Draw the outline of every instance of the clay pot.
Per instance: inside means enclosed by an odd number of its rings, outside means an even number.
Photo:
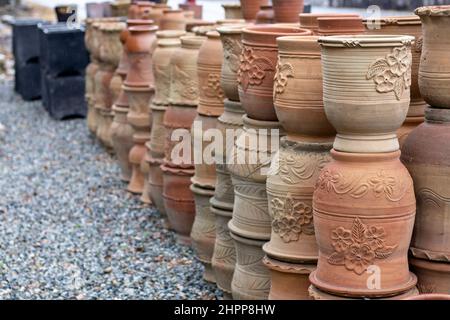
[[[240,57],[242,50],[242,41],[241,43],[242,32],[245,26],[222,26],[217,28],[217,30],[220,34],[223,48],[223,62],[221,72],[221,86],[227,98],[232,101],[239,101],[239,96],[237,78],[240,61]]]
[[[99,109],[99,113],[102,120],[101,120],[100,124],[97,129],[97,134],[96,132],[97,137],[107,150],[108,152],[113,153],[113,146],[111,132],[111,126],[113,121],[113,117],[114,117],[111,109],[105,109],[101,108],[103,109]]]
[[[129,1],[115,1],[117,2],[112,2],[111,5],[112,16],[115,17],[123,17],[127,16],[129,11],[130,3]]]
[[[110,92],[111,96],[111,101],[115,102],[118,98],[122,90],[123,80],[124,78],[116,72],[115,72],[111,80],[109,87]]]
[[[260,9],[260,7],[264,5],[268,5],[268,0],[240,0],[242,16],[245,20],[255,20],[257,14]]]
[[[156,32],[158,28],[155,26],[135,26],[133,27],[129,27],[129,34],[127,38],[126,47],[129,54],[130,69],[124,82],[125,86],[136,87],[152,87],[154,83],[152,65],[152,53],[151,49],[156,43]]]
[[[450,150],[450,109],[427,108],[426,113],[426,122],[412,131],[402,147],[402,160],[413,178],[417,201],[417,213],[413,239],[411,245],[412,254],[416,257],[430,260],[450,262],[450,192],[448,187],[449,181],[450,164],[447,155]]]
[[[167,106],[159,106],[151,103],[152,122],[152,126],[150,138],[150,153],[152,157],[159,159],[164,157],[164,147],[166,135],[163,121]]]
[[[194,20],[190,20],[186,22],[186,32],[189,33],[195,33],[194,30],[197,27],[212,27],[216,24],[213,22],[195,19]]]
[[[272,0],[275,19],[276,22],[281,23],[293,23],[298,22],[299,14],[303,13],[304,9],[304,0]]]
[[[181,48],[174,52],[171,59],[172,70],[172,74],[170,94],[170,103],[173,105],[180,105],[193,106],[197,107],[198,103],[198,85],[197,62],[200,47],[206,39],[205,37],[193,36],[185,36],[181,38]]]
[[[154,2],[146,1],[139,1],[137,2],[138,10],[137,15],[138,19],[142,19],[148,16],[148,13],[151,12],[151,11],[155,4]]]
[[[428,260],[424,260],[420,259],[410,258],[410,265],[413,272],[417,275],[418,281],[417,286],[421,294],[448,294],[450,291],[450,265],[447,260],[447,262],[435,262]]]
[[[191,240],[190,235],[195,216],[195,209],[194,196],[190,188],[191,181],[190,180],[194,173],[194,169],[187,169],[173,168],[164,164],[160,167],[163,173],[163,195],[164,205],[171,228],[177,233],[178,241],[184,244],[190,244]]]
[[[340,17],[354,17],[359,18],[361,17],[357,14],[345,14],[325,13],[303,13],[299,15],[300,23],[300,27],[304,29],[307,29],[313,32],[314,35],[317,35],[319,28],[319,24],[318,20],[319,18]]]
[[[164,11],[171,9],[169,8],[171,7],[166,4],[162,4],[156,3],[149,12],[146,13],[145,18],[153,20],[155,23],[155,25],[159,26],[161,31],[161,20],[164,15]]]
[[[99,69],[95,74],[94,87],[95,93],[94,91],[95,103],[94,107],[95,111],[95,115],[94,117],[96,124],[96,135],[100,140],[104,144],[108,147],[107,131],[109,130],[108,124],[108,120],[104,118],[111,112],[112,100],[112,95],[110,90],[110,86],[111,80],[114,74],[110,66],[103,63],[101,63]]]
[[[142,194],[144,189],[144,180],[145,178],[143,173],[141,170],[141,164],[144,159],[146,153],[146,149],[145,144],[148,140],[148,137],[145,135],[141,135],[138,133],[133,134],[133,146],[130,151],[129,157],[129,161],[131,165],[132,169],[132,173],[130,181],[127,187],[128,191],[134,194]]]
[[[151,124],[152,122],[150,109],[149,106],[149,101],[153,95],[153,91],[144,87],[129,87],[124,84],[123,89],[127,95],[129,104],[129,111],[127,115],[127,119],[130,124],[136,132],[146,133],[150,138]]]
[[[113,122],[111,126],[111,135],[113,147],[118,159],[119,164],[121,168],[121,179],[124,181],[129,182],[131,178],[131,165],[129,161],[129,153],[133,145],[133,138],[134,131],[130,124],[129,124],[127,120],[127,116],[129,108],[120,106],[116,104],[113,107],[114,114],[114,118]]]
[[[271,26],[259,26],[249,27],[244,29],[242,38],[243,48],[240,66],[238,73],[239,95],[243,106],[247,114],[251,119],[267,121],[277,121],[277,117],[275,111],[273,103],[273,87],[278,55],[276,38],[281,36],[294,35],[311,35],[310,31],[297,28],[277,25]]]
[[[212,261],[212,266],[218,288],[223,291],[226,296],[231,297],[231,284],[234,272],[236,261],[236,255],[234,243],[229,231],[228,224],[232,216],[232,211],[222,210],[211,205],[211,213],[215,216],[216,236]]]
[[[147,205],[152,204],[150,197],[149,184],[149,176],[150,168],[149,159],[148,155],[150,146],[149,145],[149,141],[146,141],[145,145],[146,151],[146,152],[140,163],[140,171],[142,174],[144,178],[143,187],[142,193],[140,199],[141,202]]]
[[[179,8],[183,10],[184,11],[190,11],[194,12],[194,18],[197,19],[202,19],[203,6],[201,5],[196,4],[196,3],[187,2],[183,4],[179,4]]]
[[[318,17],[318,29],[317,34],[320,36],[346,35],[356,35],[365,33],[365,28],[361,17],[351,17],[349,16],[345,17],[339,16],[341,17]]]
[[[220,39],[220,34],[216,31],[211,31],[207,33],[207,39],[203,43],[199,50],[197,63],[199,92],[199,102],[197,110],[199,114],[212,117],[218,117],[224,112],[224,93],[221,87],[221,72],[223,60],[223,50],[222,43]]]
[[[264,250],[268,256],[277,260],[286,262],[299,263],[307,262],[313,265],[317,260],[318,250],[314,231],[312,201],[315,186],[320,173],[323,168],[331,159],[329,153],[332,147],[332,142],[320,143],[292,142],[282,137],[281,147],[274,159],[273,163],[274,169],[267,179],[267,192],[270,216],[272,217],[272,233],[269,242],[264,245]]]
[[[147,156],[146,159],[148,161],[150,168],[149,172],[148,181],[149,187],[148,187],[150,198],[152,202],[156,207],[166,222],[166,225],[168,225],[168,222],[163,199],[163,174],[160,166],[164,163],[162,159],[156,159],[150,156]]]
[[[214,283],[216,282],[211,263],[213,255],[216,233],[215,217],[210,208],[210,203],[209,201],[214,194],[213,190],[201,188],[191,184],[190,188],[194,195],[196,211],[195,218],[191,233],[192,245],[196,253],[198,260],[203,264],[205,268],[203,276],[204,280]]]
[[[237,235],[231,232],[231,236],[234,241],[236,249],[236,262],[235,269],[231,286],[233,299],[238,300],[267,300],[270,289],[270,272],[263,263],[264,253],[262,249],[264,241],[248,239]]]
[[[273,6],[271,5],[263,5],[265,6],[261,6],[256,16],[256,24],[271,24],[275,22]]]
[[[415,12],[421,19],[423,27],[423,40],[422,53],[419,71],[419,84],[421,95],[428,104],[434,107],[446,108],[450,108],[450,80],[448,76],[450,72],[450,62],[448,58],[448,52],[450,49],[450,41],[447,32],[450,27],[450,6],[433,6],[417,8]]]
[[[279,55],[279,59],[276,71],[274,89],[274,102],[276,114],[281,124],[286,131],[288,139],[294,141],[305,141],[320,142],[333,141],[336,133],[326,117],[323,102],[321,54],[320,49],[320,45],[317,43],[318,37],[312,36],[290,36],[277,38]]]
[[[122,42],[120,40],[120,36],[122,31],[126,28],[126,24],[121,22],[115,23],[106,23],[101,25],[100,30],[103,34],[103,39],[100,48],[100,59],[104,62],[109,64],[115,69],[119,64],[123,50]]]
[[[311,300],[308,290],[310,285],[309,276],[311,272],[315,269],[315,264],[311,265],[293,264],[279,261],[266,257],[262,260],[265,266],[270,269],[271,279],[271,286],[268,300]]]
[[[225,19],[242,19],[243,17],[242,13],[241,6],[240,4],[222,4],[223,9],[224,7],[225,15]]]
[[[246,115],[244,118],[244,131],[237,139],[228,162],[228,169],[231,174],[234,188],[235,198],[233,217],[229,225],[231,231],[237,235],[252,239],[265,240],[270,240],[271,228],[271,219],[269,213],[266,189],[266,182],[268,170],[273,156],[277,150],[279,140],[281,135],[279,123],[253,120]],[[262,141],[267,141],[267,143],[259,143]]]
[[[366,300],[406,300],[410,298],[418,295],[418,291],[415,287],[406,292],[401,294],[389,297],[376,298],[368,297],[359,298],[345,297],[333,295],[320,290],[314,286],[310,286],[309,293],[312,299],[317,300],[345,300],[349,301]]]
[[[139,7],[137,3],[137,1],[132,1],[128,9],[128,16],[127,14],[128,19],[137,19],[139,16]]]
[[[338,152],[332,149],[333,161],[323,169],[317,182],[313,199],[314,223],[319,255],[317,270],[310,274],[310,280],[314,286],[325,292],[346,297],[384,297],[402,294],[415,286],[417,279],[409,270],[407,256],[413,229],[416,207],[412,180],[408,172],[399,160],[400,152],[363,154]],[[373,287],[368,285],[369,277],[375,273],[381,274],[379,286],[371,282]]]
[[[164,10],[164,14],[161,19],[160,22],[160,30],[182,30],[184,31],[186,27],[186,19],[185,12],[182,10],[171,10],[167,9],[169,10]]]
[[[420,295],[405,299],[406,300],[450,300],[450,295],[440,294],[428,294],[426,295]]]
[[[325,111],[328,119],[338,132],[334,145],[334,149],[345,152],[369,153],[374,152],[391,152],[399,149],[399,145],[396,132],[405,120],[409,108],[411,79],[410,74],[412,60],[411,51],[411,45],[414,38],[410,36],[386,36],[365,35],[361,36],[339,36],[323,37],[318,40],[322,46],[323,96]],[[388,61],[393,61],[398,61],[391,66]]]
[[[85,93],[88,108],[87,121],[88,128],[91,133],[95,135],[97,128],[96,114],[94,104],[95,106],[95,76],[99,69],[99,64],[94,61],[87,66],[86,70]]]

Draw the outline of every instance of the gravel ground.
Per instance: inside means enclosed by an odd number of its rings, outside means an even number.
[[[59,122],[50,119],[39,101],[26,103],[12,93],[11,85],[0,84],[0,122],[6,126],[5,136],[0,141],[0,299],[217,299],[221,296],[215,286],[205,283],[202,279],[203,266],[195,260],[192,249],[177,244],[173,234],[163,228],[159,213],[151,208],[142,206],[137,197],[124,192],[125,185],[118,180],[119,168],[115,159],[111,157],[89,136],[84,119]]]

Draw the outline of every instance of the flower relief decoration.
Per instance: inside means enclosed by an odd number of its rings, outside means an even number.
[[[238,73],[238,83],[242,86],[244,91],[248,90],[249,85],[261,85],[266,76],[266,72],[269,71],[274,72],[275,68],[272,63],[271,60],[265,57],[259,57],[255,55],[252,48],[244,47],[240,59],[240,65]]]
[[[393,49],[392,53],[387,55],[386,58],[379,59],[372,64],[369,68],[367,75],[368,80],[373,79],[376,84],[376,88],[377,92],[382,93],[394,92],[398,101],[401,99],[405,90],[407,90],[411,85],[411,73],[412,55],[409,46],[405,46],[396,48]]]
[[[227,65],[230,69],[233,72],[237,73],[239,69],[240,62],[240,58],[239,57],[242,50],[242,45],[240,41],[236,39],[232,39],[226,38],[223,43],[224,53],[224,58],[229,61]]]
[[[215,74],[211,73],[212,74],[208,74],[208,76],[207,85],[203,86],[203,90],[206,96],[210,98],[216,98],[220,100],[224,100],[224,95],[223,91],[221,87],[221,82],[220,75]]]
[[[288,78],[294,76],[294,69],[291,63],[285,63],[283,64],[279,59],[278,62],[274,79],[274,97],[275,97],[279,94],[285,93],[284,92],[288,82]]]
[[[376,259],[386,259],[393,253],[397,245],[390,246],[386,244],[386,233],[383,227],[364,225],[359,218],[355,218],[351,230],[341,227],[334,229],[331,234],[332,245],[335,251],[328,257],[328,264],[345,266],[347,270],[352,271],[359,275],[363,274],[371,264],[372,266]]]

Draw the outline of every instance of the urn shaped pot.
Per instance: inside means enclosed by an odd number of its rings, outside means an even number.
[[[417,278],[408,270],[408,251],[413,229],[416,207],[412,178],[400,161],[400,152],[363,154],[353,153],[345,153],[332,150],[332,160],[322,171],[317,182],[313,200],[314,224],[319,253],[317,270],[310,274],[310,279],[313,285],[323,291],[337,295],[353,297],[381,297],[398,295],[408,291],[416,285]],[[368,286],[367,280],[374,271],[383,275],[380,280],[380,284],[376,286]]]
[[[405,120],[408,112],[410,100],[411,68],[412,59],[411,48],[414,38],[410,36],[389,36],[363,35],[361,36],[338,36],[322,37],[318,40],[322,46],[323,92],[323,100],[327,117],[337,132],[334,149],[344,152],[362,153],[383,152],[392,152],[399,149],[399,144],[396,132],[401,126]]]
[[[293,27],[277,25],[245,27],[242,38],[243,47],[238,75],[239,92],[240,100],[249,118],[256,120],[269,121],[277,121],[277,117],[275,111],[273,103],[273,93],[274,77],[276,70],[278,52],[276,38],[282,36],[297,34],[298,35],[311,35],[310,31]]]
[[[275,22],[280,23],[294,23],[298,21],[299,14],[303,13],[304,7],[304,0],[272,0],[275,18]]]
[[[186,26],[186,21],[185,12],[182,10],[174,10],[168,9],[170,10],[164,10],[163,15],[160,21],[160,29],[163,30],[185,30]]]
[[[256,16],[262,5],[268,5],[268,0],[240,0],[242,16],[245,20],[255,20]]]
[[[423,29],[423,40],[422,53],[419,71],[419,86],[422,96],[427,103],[433,107],[450,108],[450,40],[447,33],[450,28],[450,6],[432,6],[430,7],[424,7],[416,9],[415,14],[421,17]]]

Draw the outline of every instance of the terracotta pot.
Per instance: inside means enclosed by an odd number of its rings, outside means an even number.
[[[126,1],[119,1],[115,2],[112,2],[111,5],[112,16],[115,17],[124,17],[128,15],[130,4],[130,2]]]
[[[141,170],[141,163],[145,157],[146,151],[145,143],[148,141],[148,137],[140,135],[138,133],[133,135],[133,146],[130,151],[129,157],[129,161],[131,165],[132,169],[132,173],[130,181],[127,187],[128,191],[134,194],[139,194],[141,195],[144,189],[144,180],[145,178],[143,173]]]
[[[106,23],[101,25],[100,30],[103,34],[102,38],[103,38],[100,48],[100,58],[103,62],[108,63],[115,69],[118,65],[120,60],[123,49],[122,43],[120,39],[121,32],[126,28],[126,24],[121,22],[115,23]]]
[[[366,153],[379,152],[391,152],[400,149],[396,132],[405,120],[409,108],[411,79],[410,74],[412,58],[411,53],[411,45],[414,38],[410,36],[387,36],[366,35],[362,36],[339,36],[323,37],[318,40],[322,46],[323,86],[325,111],[328,119],[338,132],[334,145],[337,151]],[[388,61],[398,61],[390,66]]]
[[[198,103],[198,85],[197,62],[200,47],[206,39],[205,37],[191,36],[181,37],[181,48],[174,52],[171,59],[172,71],[172,76],[170,94],[170,103],[173,105],[184,105],[197,107]]]
[[[267,300],[270,289],[270,272],[263,263],[264,253],[262,250],[263,241],[244,238],[237,235],[231,232],[231,236],[234,241],[236,249],[236,262],[235,269],[231,286],[233,299],[238,300]]]
[[[268,0],[240,0],[242,16],[245,20],[255,20],[257,14],[259,10],[262,5],[268,5]]]
[[[165,111],[166,113],[167,106],[158,106],[154,104],[151,104],[152,119],[152,126],[150,138],[150,155],[155,158],[159,159],[164,157],[164,147],[166,136],[165,128],[163,123],[164,119]]]
[[[118,98],[121,92],[124,78],[116,72],[115,72],[111,80],[109,87],[110,92],[111,96],[111,101],[115,102]]]
[[[137,3],[138,9],[137,16],[140,20],[141,19],[147,16],[150,11],[151,11],[155,4],[154,2],[146,1],[138,1]]]
[[[403,146],[410,133],[415,129],[421,124],[422,124],[424,120],[424,116],[414,117],[410,117],[408,116],[400,129],[397,130],[397,136],[399,140],[400,147],[404,147]]]
[[[317,35],[319,28],[319,24],[318,19],[324,17],[324,18],[329,17],[353,17],[360,18],[360,15],[356,14],[346,14],[326,13],[303,13],[299,15],[300,23],[300,27],[304,29],[307,29],[313,32],[314,35]]]
[[[124,181],[129,182],[131,178],[131,165],[129,161],[129,153],[133,145],[133,138],[134,131],[130,124],[127,122],[128,107],[122,107],[117,105],[113,106],[114,115],[114,119],[111,128],[111,134],[113,147],[118,159],[119,164],[121,168],[121,179]]]
[[[179,167],[183,168],[194,169],[194,166],[192,157],[191,134],[190,130],[197,114],[196,108],[192,107],[182,107],[170,105],[165,112],[163,122],[165,128],[166,138],[164,146],[165,163],[173,167]],[[172,137],[175,130],[176,130],[183,135],[176,135]],[[183,129],[186,129],[182,132],[179,132]]]
[[[197,19],[202,19],[203,6],[195,3],[193,3],[187,2],[183,4],[179,4],[179,8],[185,11],[193,11],[194,13],[194,18]]]
[[[264,250],[268,256],[280,261],[298,263],[306,262],[313,264],[317,261],[318,249],[314,230],[312,202],[315,185],[322,169],[331,159],[329,153],[332,147],[332,142],[320,143],[292,142],[282,137],[281,147],[273,161],[274,169],[267,179],[267,191],[270,215],[272,219],[272,233],[269,242],[264,245]]]
[[[182,10],[174,10],[168,9],[163,11],[164,14],[161,19],[160,22],[160,30],[185,30],[186,26],[186,21],[185,12]]]
[[[450,6],[432,6],[419,8],[415,10],[416,15],[420,16],[423,27],[423,42],[422,53],[419,71],[419,85],[422,96],[427,103],[433,107],[450,108],[450,79],[448,75],[450,72],[450,62],[447,54],[450,49],[450,41],[446,33],[450,26]]]
[[[221,86],[227,98],[232,101],[239,101],[239,96],[237,78],[240,62],[240,56],[242,52],[242,32],[245,26],[231,26],[223,26],[216,28],[220,34],[223,48],[223,62],[221,72]]]
[[[240,100],[248,116],[253,119],[267,121],[277,121],[277,117],[275,111],[273,103],[273,87],[278,55],[276,37],[291,35],[311,35],[310,31],[297,28],[277,25],[272,26],[259,26],[249,27],[244,29],[242,38],[243,48],[238,76],[239,92]]]
[[[321,142],[333,141],[336,133],[326,117],[323,104],[322,73],[320,45],[317,43],[318,37],[312,36],[290,36],[277,38],[279,55],[279,59],[276,71],[274,89],[274,102],[276,114],[281,124],[286,131],[289,140]]]
[[[321,36],[346,35],[356,35],[365,33],[365,28],[361,17],[349,17],[351,16],[343,17],[318,17],[318,29],[317,34]]]
[[[106,130],[108,130],[107,126],[108,122],[105,118],[111,110],[112,102],[112,95],[110,90],[110,86],[111,80],[114,74],[110,66],[103,63],[101,63],[99,69],[95,75],[94,86],[95,115],[94,117],[96,124],[96,135],[104,145],[105,143],[108,148],[108,142],[106,138]]]
[[[448,187],[449,180],[450,164],[446,155],[450,150],[450,109],[427,108],[426,113],[426,122],[410,133],[402,148],[402,160],[412,176],[417,200],[417,213],[413,239],[411,245],[411,250],[414,256],[430,260],[450,262],[450,191]]]
[[[210,203],[209,201],[214,194],[213,190],[206,189],[191,185],[190,189],[194,193],[196,211],[195,218],[191,233],[192,245],[196,253],[198,260],[203,264],[205,268],[203,276],[204,280],[214,283],[216,282],[211,263],[213,255],[216,233],[215,217],[210,208]]]
[[[262,5],[256,16],[256,24],[271,24],[275,22],[273,6],[271,5]]]
[[[95,106],[94,108],[95,102],[95,76],[99,69],[99,64],[93,60],[88,66],[86,70],[85,95],[87,103],[88,108],[87,121],[88,128],[91,133],[95,135],[97,128]]]
[[[420,259],[410,258],[410,263],[412,271],[417,275],[418,281],[417,286],[421,294],[448,294],[450,291],[450,264],[447,262],[435,262],[428,260],[424,260]]]
[[[225,14],[225,18],[228,19],[242,19],[243,17],[242,13],[241,6],[240,4],[222,4],[223,9],[224,7]]]
[[[299,14],[303,13],[304,9],[304,0],[272,0],[273,6],[274,11],[275,21],[279,23],[293,23],[298,22]]]
[[[207,33],[211,31],[215,31],[217,27],[215,23],[214,25],[200,26],[199,26],[192,28],[192,32],[193,32],[195,36],[201,36],[206,38]]]
[[[129,7],[128,12],[128,18],[131,19],[137,19],[139,16],[139,7],[137,3],[132,1]]]
[[[160,4],[156,3],[148,13],[147,11],[145,18],[153,20],[157,26],[161,27],[161,20],[164,15],[164,11],[171,9],[169,8],[171,7],[166,4]]]
[[[375,298],[367,297],[359,298],[343,297],[330,294],[325,292],[318,289],[313,286],[310,286],[309,291],[311,298],[315,300],[346,300],[350,301],[363,300],[405,300],[409,298],[414,297],[418,295],[418,291],[415,287],[405,293],[398,295],[389,297]]]
[[[191,181],[190,180],[194,174],[194,170],[188,169],[172,168],[164,164],[160,167],[163,173],[163,198],[165,208],[171,228],[177,233],[178,240],[182,243],[187,244],[191,243],[190,235],[195,216],[195,209],[194,196],[190,188]]]
[[[271,279],[271,286],[268,300],[311,300],[308,290],[310,285],[309,274],[315,269],[316,265],[300,264],[293,264],[279,261],[269,258],[266,256],[263,261],[265,266],[270,269]]]
[[[215,129],[218,121],[216,117],[210,117],[198,114],[194,120],[191,129],[191,135],[192,139],[195,168],[195,174],[191,182],[198,187],[205,188],[205,189],[214,190],[216,181],[216,170],[213,151],[210,146],[214,146],[211,141],[208,141],[204,138],[208,130]]]
[[[234,272],[236,261],[236,257],[235,246],[228,227],[228,223],[231,219],[232,215],[232,211],[222,210],[211,205],[211,213],[215,215],[216,237],[213,256],[212,259],[212,266],[218,288],[224,292],[224,295],[231,296],[231,284]]]
[[[232,232],[240,236],[253,239],[264,240],[270,240],[271,228],[271,220],[268,208],[268,202],[266,190],[266,182],[268,170],[273,156],[277,150],[277,145],[280,138],[280,127],[278,122],[269,122],[253,120],[244,115],[244,132],[239,136],[231,153],[228,164],[228,169],[231,173],[235,196],[234,205],[233,218],[229,225]],[[258,144],[257,141],[267,141],[267,144]]]
[[[113,148],[111,132],[111,127],[113,119],[113,114],[111,109],[105,109],[101,108],[103,109],[99,109],[99,113],[102,119],[97,129],[97,133],[96,134],[99,140],[104,146],[107,150],[108,152],[113,153]]]
[[[313,198],[314,224],[319,253],[318,268],[309,276],[312,284],[323,291],[342,296],[357,297],[382,297],[402,294],[415,286],[417,279],[409,270],[407,256],[413,230],[416,207],[412,180],[408,172],[399,160],[400,152],[363,154],[344,153],[332,150],[333,161],[323,169],[318,180]],[[376,271],[381,275],[379,286],[373,283],[369,286],[368,281]]]
[[[199,92],[199,104],[197,110],[199,114],[207,116],[216,117],[220,116],[224,110],[224,93],[221,87],[221,72],[223,60],[223,50],[222,43],[220,39],[220,34],[216,31],[211,31],[207,33],[207,39],[203,43],[199,50],[197,64]]]
[[[151,49],[156,43],[156,30],[159,29],[155,26],[135,26],[133,27],[129,27],[129,34],[127,38],[126,46],[129,53],[130,68],[125,81],[124,84],[131,87],[152,87],[154,83],[152,65],[152,53]]]
[[[167,227],[168,226],[168,222],[163,199],[163,174],[160,166],[164,163],[162,159],[156,159],[150,156],[146,157],[150,167],[148,180],[149,188],[148,188],[151,201],[156,207],[160,213],[162,217],[166,222]]]
[[[152,204],[150,197],[149,184],[149,177],[150,169],[149,158],[148,156],[150,148],[148,140],[145,144],[146,152],[140,163],[140,170],[142,174],[144,177],[143,188],[142,193],[140,199],[141,202],[147,205]]]
[[[154,93],[151,89],[136,87],[129,87],[124,84],[123,89],[127,95],[129,104],[129,111],[127,116],[127,120],[136,132],[140,132],[148,135],[148,137],[150,136],[151,126],[152,121],[151,114],[149,106],[149,102]]]
[[[216,24],[213,22],[196,19],[193,20],[190,20],[186,22],[186,32],[189,33],[195,33],[194,30],[197,27],[212,27]]]

